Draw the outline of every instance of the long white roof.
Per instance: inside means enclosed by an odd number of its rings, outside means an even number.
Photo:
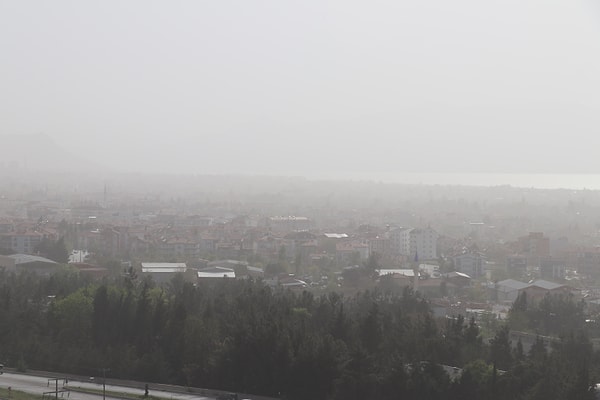
[[[186,272],[187,268],[186,263],[142,263],[142,272],[147,273],[167,273]]]
[[[347,234],[343,233],[324,233],[323,235],[328,238],[339,239],[347,238],[349,237]]]
[[[218,268],[212,268],[209,270],[202,270],[197,273],[198,278],[236,278],[235,271],[230,269],[216,267]]]
[[[389,275],[393,275],[397,274],[398,275],[402,275],[408,277],[412,277],[416,276],[413,269],[381,269],[377,271],[379,275],[380,276]]]
[[[32,263],[36,262],[40,263],[57,264],[55,261],[42,257],[33,255],[21,254],[15,254],[7,256],[15,260],[15,265]]]

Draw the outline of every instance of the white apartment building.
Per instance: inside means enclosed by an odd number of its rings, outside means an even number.
[[[438,235],[436,231],[429,227],[427,228],[394,228],[388,232],[389,244],[390,251],[395,255],[402,255],[412,257],[418,256],[418,260],[428,260],[437,258],[437,243]]]

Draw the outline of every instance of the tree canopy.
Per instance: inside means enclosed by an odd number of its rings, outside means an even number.
[[[111,377],[187,385],[292,399],[472,399],[580,399],[591,398],[591,383],[598,380],[600,361],[583,331],[572,330],[550,347],[538,342],[529,352],[518,351],[510,340],[508,326],[500,326],[492,340],[486,344],[475,320],[460,317],[435,320],[426,300],[408,289],[399,294],[368,291],[349,297],[332,292],[321,296],[269,287],[251,280],[222,280],[194,285],[179,278],[161,288],[150,279],[123,277],[97,282],[88,281],[70,269],[50,277],[0,272],[0,358],[9,365],[76,374],[93,374],[99,367],[109,367]],[[444,364],[464,369],[456,380],[445,372]],[[550,303],[539,307],[563,307]]]

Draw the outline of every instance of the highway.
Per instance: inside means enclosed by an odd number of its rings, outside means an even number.
[[[0,387],[6,388],[10,387],[15,390],[38,395],[48,392],[55,391],[55,382],[47,377],[29,375],[6,372],[0,376]],[[163,398],[177,400],[211,400],[215,397],[204,397],[197,394],[188,394],[154,390],[150,386],[150,395]],[[76,391],[71,391],[67,393],[59,393],[57,397],[72,400],[97,400],[102,398],[102,392],[97,395],[78,392]],[[100,382],[95,383],[70,380],[65,387],[75,389],[80,388],[87,389],[102,390],[101,378],[99,378]],[[130,393],[138,397],[144,393],[143,389],[112,385],[106,384],[106,392]],[[62,390],[64,381],[60,375],[55,376],[60,379],[58,383],[59,390]],[[107,395],[105,399],[114,400],[119,400]],[[51,397],[53,399],[54,393]]]

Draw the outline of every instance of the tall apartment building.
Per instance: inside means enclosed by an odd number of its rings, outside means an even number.
[[[426,228],[397,228],[393,229],[388,232],[389,244],[390,251],[393,253],[410,257],[414,257],[418,255],[419,260],[437,259],[437,245],[438,233],[430,227]]]

